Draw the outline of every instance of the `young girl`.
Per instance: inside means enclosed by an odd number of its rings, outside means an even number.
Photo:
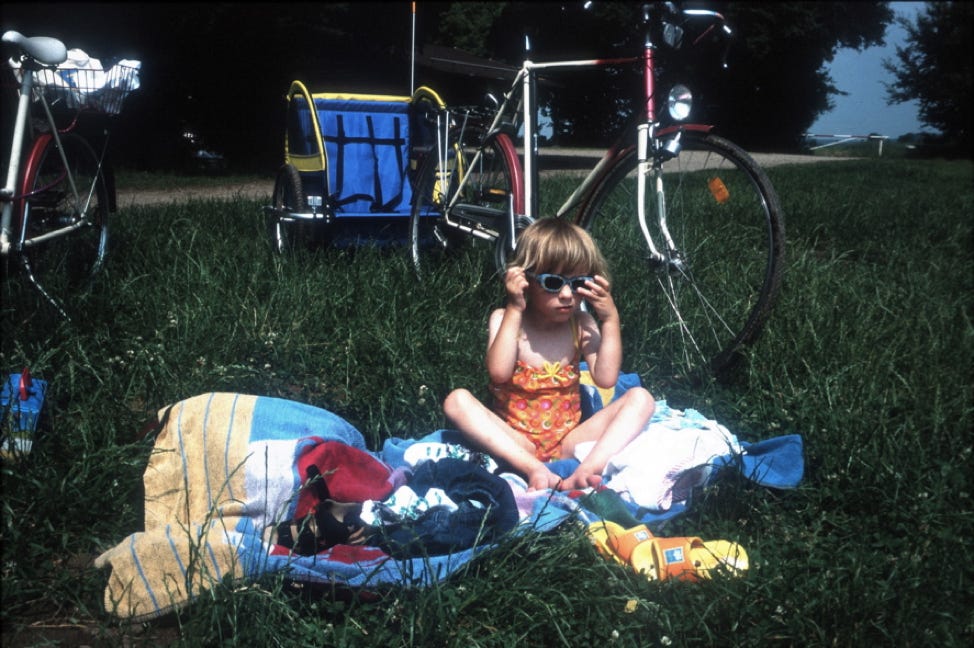
[[[508,464],[528,479],[529,489],[557,488],[569,490],[599,485],[606,462],[627,445],[647,424],[656,406],[652,396],[643,388],[630,388],[622,396],[581,423],[578,363],[584,358],[596,385],[608,389],[616,384],[622,360],[619,314],[612,298],[605,259],[586,230],[561,219],[538,219],[523,232],[504,279],[508,302],[490,315],[486,361],[494,403],[491,411],[466,389],[456,389],[444,400],[444,414],[471,444]],[[576,446],[586,442],[596,442],[572,475],[564,480],[549,470],[544,461],[573,457]],[[584,298],[599,320],[579,308]]]

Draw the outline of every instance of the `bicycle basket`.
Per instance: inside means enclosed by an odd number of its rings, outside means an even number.
[[[87,67],[68,67],[72,61],[69,57],[67,65],[54,69],[46,69],[34,71],[34,100],[37,101],[42,95],[52,107],[62,107],[67,109],[113,115],[119,114],[126,97],[140,86],[139,71],[142,64],[138,61],[124,60],[105,71],[97,59],[86,59]],[[18,67],[14,67],[13,72],[19,83],[24,72]]]

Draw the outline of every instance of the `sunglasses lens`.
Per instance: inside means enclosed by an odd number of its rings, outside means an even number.
[[[579,289],[584,288],[587,281],[591,280],[592,278],[585,276],[578,277],[572,278],[571,283],[571,288],[573,292],[577,292]]]
[[[564,278],[558,275],[546,274],[539,277],[542,286],[546,291],[553,292],[559,292],[565,283]]]

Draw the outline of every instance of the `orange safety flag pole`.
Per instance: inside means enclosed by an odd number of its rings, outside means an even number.
[[[415,71],[416,31],[416,3],[414,0],[411,4],[411,17],[412,25],[411,29],[412,33],[411,40],[411,63],[410,86],[410,96],[415,92]]]

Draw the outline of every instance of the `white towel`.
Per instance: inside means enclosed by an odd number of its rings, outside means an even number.
[[[675,503],[681,503],[688,499],[693,488],[704,484],[711,475],[713,459],[742,452],[738,440],[727,428],[693,410],[680,411],[669,407],[661,400],[652,419],[644,431],[608,462],[603,472],[603,485],[619,492],[623,498],[641,507],[655,511],[666,511]],[[581,444],[576,450],[576,457],[581,461],[594,444]]]

